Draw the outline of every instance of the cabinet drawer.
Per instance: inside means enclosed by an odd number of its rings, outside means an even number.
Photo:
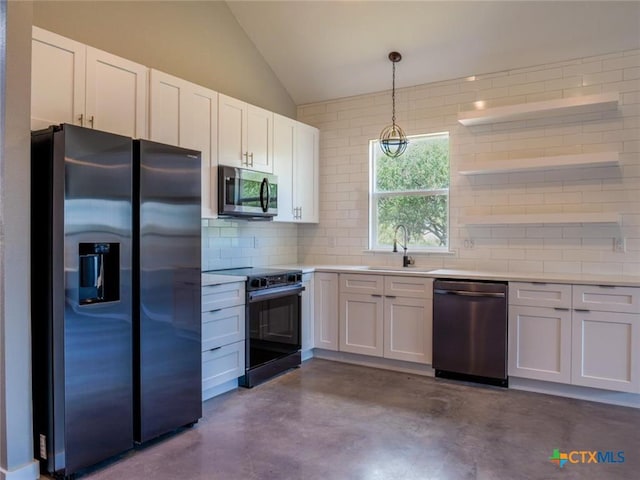
[[[243,305],[202,313],[202,350],[205,351],[220,346],[240,341],[245,339],[245,307]]]
[[[640,288],[628,287],[615,287],[591,285],[574,285],[573,290],[573,308],[600,311],[627,313],[640,313]]]
[[[384,290],[384,277],[380,275],[340,274],[340,293],[350,293],[371,294],[382,295]]]
[[[235,343],[216,348],[202,353],[202,386],[203,390],[211,388],[244,375],[245,371],[245,342],[241,341]]]
[[[202,286],[202,312],[207,312],[233,306],[245,305],[245,282],[235,282],[231,283],[206,286]]]
[[[433,298],[433,279],[431,278],[410,277],[396,276],[384,276],[384,293],[386,296],[407,297],[424,299],[422,298]]]
[[[571,308],[571,298],[572,286],[565,284],[542,283],[528,282],[509,282],[509,304],[526,306],[543,307]]]

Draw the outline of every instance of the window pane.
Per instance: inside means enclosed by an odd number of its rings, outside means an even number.
[[[399,224],[403,224],[407,228],[409,237],[409,247],[442,247],[447,245],[447,220],[448,216],[447,195],[430,195],[428,196],[410,196],[378,197],[377,202],[377,216],[378,220],[377,239],[377,246],[392,246],[393,242],[395,229]],[[402,242],[402,236],[397,239]]]
[[[448,134],[427,136],[410,138],[407,149],[403,155],[394,159],[388,157],[382,153],[379,147],[379,142],[375,142],[374,146],[375,164],[375,192],[449,188],[449,147]]]

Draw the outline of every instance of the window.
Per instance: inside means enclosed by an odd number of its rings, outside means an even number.
[[[370,141],[370,220],[369,247],[373,250],[387,250],[391,251],[396,227],[402,223],[408,230],[408,250],[437,251],[448,251],[449,185],[449,133],[434,134],[409,137],[409,144],[404,154],[394,159],[382,154],[378,140]],[[397,239],[402,243],[402,236]]]

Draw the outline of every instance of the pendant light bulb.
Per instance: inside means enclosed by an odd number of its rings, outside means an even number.
[[[403,154],[407,147],[408,143],[407,137],[401,127],[395,123],[395,64],[403,58],[399,52],[390,52],[389,59],[392,63],[392,124],[384,128],[381,133],[379,141],[382,152],[387,156],[391,158],[395,158]]]

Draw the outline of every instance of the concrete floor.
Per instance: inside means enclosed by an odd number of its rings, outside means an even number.
[[[130,479],[177,480],[205,479],[244,480],[294,479],[325,480],[360,479],[366,480],[457,479],[515,480],[520,479],[633,479],[640,470],[640,410],[525,392],[410,375],[316,359],[312,359],[297,369],[250,390],[240,389],[205,402],[203,419],[193,428],[162,439],[144,448],[140,448],[81,476],[82,480]],[[624,451],[624,463],[566,464],[562,469],[548,461],[555,447],[562,452],[577,450]]]

